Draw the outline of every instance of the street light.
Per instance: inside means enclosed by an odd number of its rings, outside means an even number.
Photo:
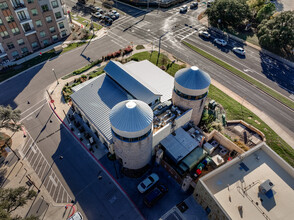
[[[57,81],[57,84],[59,84],[58,79],[55,72],[54,68],[52,68],[52,70]]]

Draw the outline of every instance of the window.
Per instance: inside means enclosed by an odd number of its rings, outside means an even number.
[[[28,4],[34,3],[34,0],[27,0]]]
[[[42,24],[41,20],[38,20],[35,22],[37,27],[41,27],[42,25]]]
[[[12,57],[17,58],[19,57],[19,55],[17,51],[14,51],[11,53]]]
[[[0,25],[4,24],[3,23],[2,19],[0,17]]]
[[[26,47],[25,47],[21,48],[22,55],[23,54],[29,53],[28,52],[28,48]]]
[[[57,0],[55,0],[51,2],[53,8],[57,8],[58,7],[58,3]]]
[[[20,40],[17,40],[18,45],[23,45],[24,44],[24,40],[22,39],[18,39]]]
[[[23,23],[23,28],[25,31],[26,32],[33,30],[32,29],[29,23],[25,23],[24,25]]]
[[[61,33],[61,36],[64,37],[66,36],[66,31],[64,29]]]
[[[56,19],[58,19],[62,17],[61,12],[56,12],[55,15]]]
[[[8,38],[9,36],[8,32],[5,30],[3,31],[1,31],[0,34],[2,38]]]
[[[30,45],[32,45],[32,48],[37,48],[38,47],[38,43],[36,42],[34,42]]]
[[[19,29],[17,28],[19,27],[14,27],[16,28],[12,28],[11,30],[14,35],[16,35],[20,33]]]
[[[20,20],[22,21],[27,19],[26,15],[24,11],[21,11],[17,13]]]
[[[1,2],[0,4],[0,8],[3,10],[8,9],[8,6],[6,2]]]
[[[50,43],[49,42],[47,39],[43,41],[44,46],[46,46]]]
[[[64,23],[62,22],[59,23],[59,28],[62,29],[64,28]]]
[[[49,29],[51,33],[54,33],[55,32],[55,28],[54,27],[50,27]]]
[[[49,8],[47,4],[41,6],[43,12],[45,12],[49,11]]]
[[[39,15],[38,14],[38,13],[37,9],[32,9],[31,12],[33,16]]]
[[[8,49],[12,49],[15,48],[13,43],[11,42],[9,43],[7,43],[7,45]]]
[[[21,0],[12,0],[12,4],[14,8],[15,9],[25,6],[19,1]]]
[[[47,16],[46,19],[47,24],[48,23],[52,22],[52,20],[51,16]]]
[[[6,17],[5,17],[8,23],[13,22],[14,21],[14,17],[11,15]]]
[[[54,41],[58,40],[58,39],[57,35],[53,35],[55,36],[52,36],[52,40]]]
[[[45,31],[41,31],[40,34],[41,37],[45,37],[46,35]]]

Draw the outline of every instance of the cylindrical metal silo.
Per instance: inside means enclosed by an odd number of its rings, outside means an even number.
[[[150,162],[152,153],[152,145],[153,113],[152,109],[145,103],[141,101],[137,100],[128,100],[119,103],[113,107],[110,113],[110,121],[112,130],[113,138],[114,150],[117,157],[121,162],[124,168],[131,170],[136,170],[140,169],[144,167]]]
[[[172,97],[173,104],[182,108],[185,110],[189,109],[193,109],[192,117],[191,119],[195,125],[198,125],[201,119],[202,114],[209,87],[211,80],[210,76],[205,72],[201,70],[196,66],[192,66],[192,67],[179,70],[175,75],[174,84],[174,88],[173,92]]]

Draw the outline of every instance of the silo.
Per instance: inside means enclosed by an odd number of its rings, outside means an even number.
[[[153,112],[151,108],[145,103],[141,101],[137,100],[128,100],[119,103],[113,107],[110,113],[110,120],[112,132],[113,140],[113,145],[116,156],[120,161],[123,166],[123,168],[132,171],[143,169],[150,162],[152,153],[152,144],[153,116]]]
[[[195,66],[188,68],[180,69],[175,75],[174,84],[174,88],[173,92],[172,97],[173,104],[180,107],[185,110],[193,109],[192,117],[191,119],[195,125],[198,125],[201,119],[202,114],[209,87],[211,80],[210,76],[205,72],[201,70]]]

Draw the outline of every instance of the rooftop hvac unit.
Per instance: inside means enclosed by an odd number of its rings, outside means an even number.
[[[261,193],[265,194],[273,188],[274,185],[269,179],[265,181],[260,184],[259,189]]]

